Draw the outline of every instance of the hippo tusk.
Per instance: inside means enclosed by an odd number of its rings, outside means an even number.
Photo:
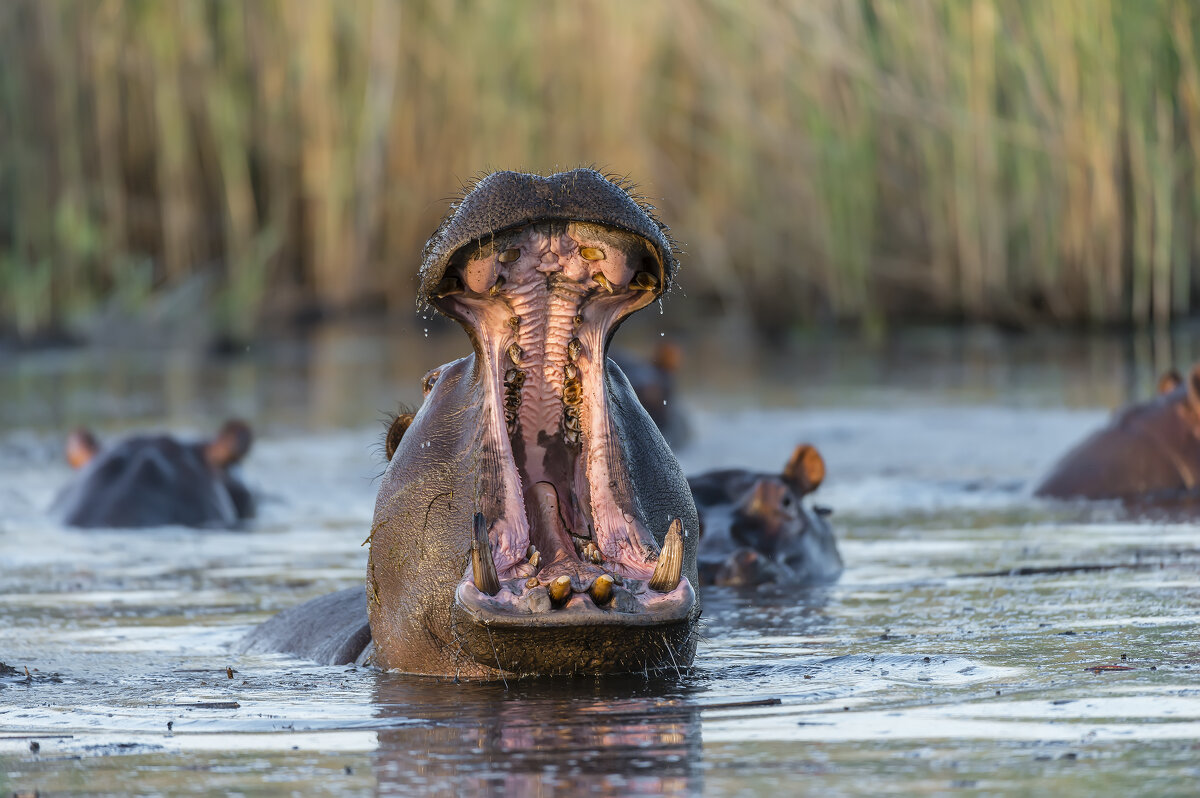
[[[480,592],[493,596],[500,592],[500,585],[496,568],[493,558],[486,528],[486,523],[482,513],[477,512],[474,516],[474,538],[471,544],[471,560],[473,583]]]
[[[664,593],[672,591],[678,586],[681,580],[683,560],[682,522],[677,517],[671,523],[665,538],[662,549],[647,587],[657,592]]]

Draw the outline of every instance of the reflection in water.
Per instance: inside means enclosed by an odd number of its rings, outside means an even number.
[[[388,719],[388,730],[380,731],[373,761],[378,795],[425,794],[482,796],[597,795],[692,795],[702,790],[700,707],[688,702],[677,679],[531,680],[503,683],[456,684],[388,674],[380,677],[375,697],[379,717]]]

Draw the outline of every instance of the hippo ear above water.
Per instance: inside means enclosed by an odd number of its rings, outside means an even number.
[[[783,471],[783,477],[800,496],[813,492],[820,486],[825,476],[825,465],[822,457],[815,447],[809,444],[801,444],[796,448]]]
[[[253,434],[248,424],[242,420],[231,419],[224,423],[212,441],[204,446],[204,456],[209,465],[215,468],[227,468],[240,462],[247,455],[253,440]]]
[[[1157,385],[1157,391],[1159,395],[1169,393],[1177,388],[1183,383],[1183,379],[1178,370],[1172,368],[1162,374],[1159,378]]]
[[[385,438],[384,444],[386,459],[390,461],[398,448],[404,434],[415,418],[415,412],[401,412],[394,417],[389,425]]]
[[[68,435],[65,447],[65,455],[70,466],[74,469],[80,469],[93,459],[100,449],[99,442],[89,429],[81,427],[74,430]]]

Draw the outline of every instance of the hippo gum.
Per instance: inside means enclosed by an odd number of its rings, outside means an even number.
[[[285,651],[332,664],[356,660],[407,673],[485,679],[524,674],[639,673],[688,665],[694,657],[700,605],[695,589],[698,519],[686,481],[666,442],[607,353],[613,333],[628,315],[656,301],[670,286],[678,265],[664,226],[622,185],[592,170],[580,169],[547,177],[500,171],[481,179],[454,207],[425,247],[418,299],[460,323],[472,343],[472,354],[434,370],[424,380],[426,398],[417,412],[397,419],[384,446],[391,456],[376,502],[365,591],[355,588],[311,601],[269,620],[246,639],[247,651]]]
[[[199,527],[232,527],[254,515],[254,500],[233,469],[248,453],[253,437],[249,426],[241,421],[227,420],[212,440],[187,443],[166,435],[136,435],[104,448],[89,430],[77,429],[67,437],[66,460],[79,473],[56,501],[53,512],[68,526],[128,528],[176,525]]]
[[[1196,364],[1186,379],[1173,370],[1160,377],[1157,397],[1118,410],[1107,425],[1094,433],[1065,455],[1036,488],[1036,496],[1064,499],[1120,500],[1134,506],[1171,508],[1191,504],[1200,507],[1200,427],[1200,364]]]
[[[773,582],[798,586],[832,582],[840,576],[843,566],[828,519],[829,510],[806,506],[803,498],[815,491],[824,479],[826,466],[819,452],[809,444],[798,446],[780,474],[757,473],[739,469],[711,471],[688,479],[701,519],[702,531],[698,554],[701,583],[744,587]]]

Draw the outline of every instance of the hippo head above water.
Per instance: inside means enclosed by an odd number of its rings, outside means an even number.
[[[840,576],[843,565],[826,509],[807,506],[804,500],[823,483],[826,463],[816,448],[804,443],[796,448],[780,474],[731,469],[712,471],[688,479],[702,520],[702,533],[698,552],[700,579],[706,584],[747,587],[768,583],[803,586],[832,582]]]
[[[1036,489],[1036,495],[1049,498],[1070,499],[1119,500],[1133,507],[1173,510],[1200,508],[1200,363],[1185,378],[1170,370],[1159,379],[1157,397],[1119,410],[1105,427],[1095,432],[1063,457]]]
[[[607,354],[611,336],[628,315],[656,301],[669,286],[678,265],[664,227],[623,186],[589,169],[544,176],[497,172],[480,180],[452,210],[425,248],[418,299],[460,323],[472,342],[474,353],[431,372],[423,405],[387,446],[392,455],[377,498],[367,574],[367,604],[376,665],[405,672],[486,679],[508,674],[635,672],[687,664],[693,659],[699,604],[695,589],[698,521],[686,481],[666,443]]]
[[[233,420],[226,422],[212,440],[184,443],[168,435],[135,435],[104,448],[88,429],[75,430],[67,439],[66,456],[70,465],[78,472],[75,479],[56,500],[56,513],[66,525],[85,527],[145,527],[171,525],[202,527],[231,527],[253,515],[253,498],[231,469],[243,459],[251,446],[252,434],[245,422]]]

